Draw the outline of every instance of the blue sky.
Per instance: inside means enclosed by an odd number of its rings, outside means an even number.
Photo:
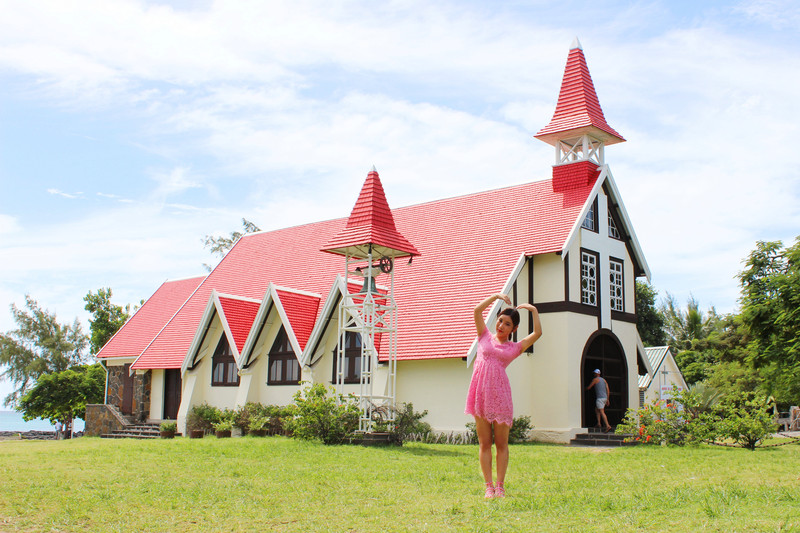
[[[117,304],[135,303],[149,296],[164,280],[199,275],[212,259],[202,244],[202,236],[238,230],[242,216],[267,229],[348,215],[369,168],[376,164],[392,208],[549,177],[553,148],[531,137],[552,117],[569,47],[579,37],[607,120],[628,142],[607,148],[606,156],[650,266],[655,287],[684,301],[693,293],[703,307],[734,312],[738,295],[736,274],[757,240],[793,240],[800,232],[800,187],[794,147],[800,116],[800,4],[791,0],[713,2],[429,2],[412,0],[391,2],[151,2],[107,0],[77,3],[0,1],[0,332],[14,329],[9,305],[23,305],[26,292],[67,323],[78,317],[88,331],[83,295],[110,286]]]

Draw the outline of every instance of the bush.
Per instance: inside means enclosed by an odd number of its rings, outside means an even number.
[[[511,427],[509,431],[509,443],[512,444],[526,442],[528,439],[528,433],[533,427],[529,416],[520,416],[513,419]],[[474,422],[466,423],[467,433],[467,440],[471,443],[478,443],[479,441],[477,434],[476,425]]]
[[[186,424],[188,431],[196,430],[211,431],[214,424],[221,421],[222,411],[215,407],[211,406],[206,403],[193,406],[188,415]]]
[[[250,431],[265,431],[271,435],[288,433],[284,427],[284,420],[292,418],[295,409],[294,405],[285,406],[269,405],[265,405],[253,402],[249,402],[236,411],[233,422],[235,426],[241,429],[243,433]]]
[[[175,422],[162,422],[160,425],[160,431],[165,432],[173,432],[173,433],[177,432],[177,423]]]
[[[528,433],[533,427],[529,416],[521,416],[513,419],[512,427],[511,427],[509,435],[509,443],[520,443],[528,441]]]
[[[296,410],[293,417],[285,422],[286,428],[299,438],[310,440],[320,440],[325,444],[339,444],[351,438],[358,427],[360,411],[353,396],[345,397],[341,395],[337,396],[333,388],[327,388],[322,384],[314,384],[297,391],[294,396]]]
[[[420,412],[415,412],[412,403],[406,401],[401,408],[396,410],[394,425],[394,437],[397,442],[401,443],[408,439],[410,435],[427,435],[431,433],[431,426],[427,423],[420,420],[429,414],[427,410]]]
[[[778,427],[773,413],[774,405],[772,400],[761,396],[757,396],[753,393],[741,393],[726,398],[722,405],[725,411],[725,416],[718,422],[717,432],[720,437],[732,440],[741,446],[748,449],[753,450],[763,442],[764,438],[777,431]]]
[[[679,391],[674,387],[672,399],[657,401],[638,410],[629,409],[622,423],[617,426],[617,433],[634,435],[627,440],[645,444],[680,445],[704,442],[711,443],[728,440],[753,451],[766,437],[778,429],[771,410],[774,406],[771,401],[754,393],[734,393],[722,398],[708,387],[699,386],[687,391]]]

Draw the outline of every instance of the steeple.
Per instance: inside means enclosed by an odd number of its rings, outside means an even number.
[[[371,251],[374,256],[402,257],[419,255],[417,249],[401,234],[397,230],[377,171],[373,165],[367,176],[357,200],[344,229],[327,242],[322,251],[353,257],[367,258]]]
[[[549,124],[538,132],[535,137],[556,147],[556,166],[570,163],[589,162],[599,166],[604,164],[604,146],[626,141],[625,139],[606,122],[588,68],[581,44],[576,37],[570,49],[555,112]]]

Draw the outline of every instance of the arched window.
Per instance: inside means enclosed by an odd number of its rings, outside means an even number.
[[[298,385],[300,378],[300,366],[285,330],[282,326],[277,336],[269,353],[268,366],[268,385]]]
[[[214,353],[212,360],[212,386],[238,386],[240,379],[238,373],[238,369],[228,342],[227,336],[223,334]]]

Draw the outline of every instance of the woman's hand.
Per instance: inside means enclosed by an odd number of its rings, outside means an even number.
[[[523,303],[517,306],[516,305],[516,309],[525,309],[531,312],[537,311],[536,307],[528,303]]]

